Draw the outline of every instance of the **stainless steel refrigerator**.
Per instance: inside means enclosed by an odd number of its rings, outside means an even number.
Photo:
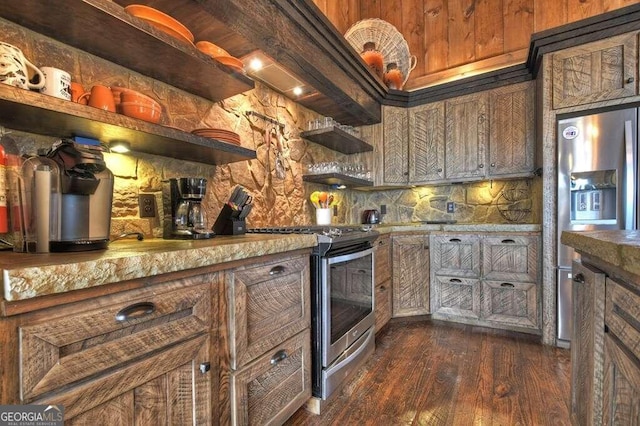
[[[569,343],[571,335],[571,288],[572,284],[571,267],[572,260],[579,257],[572,249],[560,243],[561,233],[566,230],[637,229],[637,196],[638,178],[637,174],[638,156],[638,108],[633,108],[558,120],[558,210],[557,214],[558,232],[557,274],[558,344]]]

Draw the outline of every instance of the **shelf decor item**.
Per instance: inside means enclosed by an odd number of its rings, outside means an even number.
[[[372,71],[381,78],[383,77],[384,61],[382,53],[376,49],[376,46],[374,42],[366,42],[363,47],[363,50],[360,54],[362,58]]]
[[[397,67],[404,77],[400,90],[404,86],[412,70],[416,67],[417,61],[416,56],[411,56],[407,42],[399,31],[389,22],[376,18],[360,20],[350,27],[345,34],[345,38],[354,49],[359,53],[361,52],[366,43],[374,43],[376,49],[382,54],[384,62],[383,71],[389,63],[395,63]]]
[[[401,90],[404,83],[404,79],[402,73],[398,68],[396,63],[391,62],[387,64],[387,68],[383,76],[383,81],[388,88],[396,90]]]

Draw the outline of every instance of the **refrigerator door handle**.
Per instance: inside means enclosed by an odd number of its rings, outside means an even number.
[[[624,173],[625,185],[625,211],[622,213],[625,215],[624,220],[624,229],[629,230],[635,229],[636,205],[636,182],[635,169],[636,159],[634,145],[632,125],[632,121],[628,120],[625,123],[625,167]]]

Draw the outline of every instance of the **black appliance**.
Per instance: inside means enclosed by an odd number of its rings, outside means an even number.
[[[206,217],[202,201],[206,193],[207,179],[198,177],[184,177],[169,179],[163,182],[162,190],[164,215],[163,228],[163,239],[204,239],[211,238],[215,235],[208,230]]]
[[[377,210],[374,209],[370,210],[364,210],[362,216],[362,223],[365,224],[376,224],[380,223],[381,217],[380,212]]]
[[[373,243],[380,234],[369,226],[304,226],[294,227],[247,229],[249,233],[316,234],[318,242],[310,258],[311,270],[312,364],[312,392],[315,397],[325,400],[344,383],[346,379],[362,365],[375,349],[374,278],[373,264],[374,260]]]

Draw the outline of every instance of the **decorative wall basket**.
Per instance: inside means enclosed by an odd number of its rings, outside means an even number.
[[[376,49],[382,53],[384,61],[384,70],[389,63],[396,63],[401,72],[404,77],[403,86],[406,82],[411,72],[417,64],[417,57],[411,55],[409,49],[407,42],[399,31],[390,23],[380,19],[374,18],[359,21],[350,27],[345,34],[345,38],[358,53],[362,52],[364,44],[370,42],[375,43]]]

